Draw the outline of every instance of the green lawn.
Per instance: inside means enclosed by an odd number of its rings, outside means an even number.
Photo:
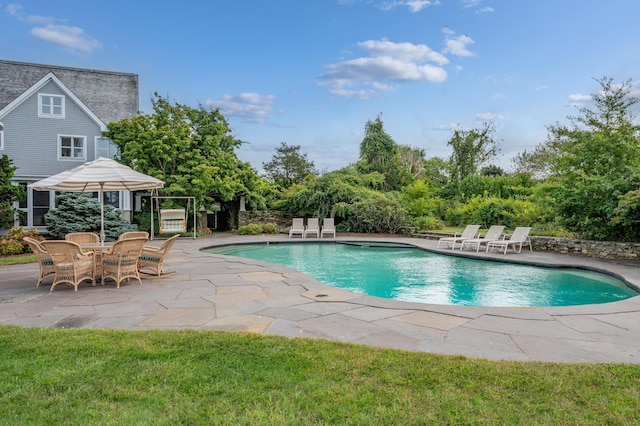
[[[27,254],[12,256],[0,256],[0,266],[7,265],[21,264],[28,263],[32,263],[37,262],[37,258],[34,254],[31,253]]]
[[[326,341],[247,334],[197,331],[116,331],[72,329],[0,327],[0,424],[72,424],[131,425],[135,424],[276,425],[350,424],[355,425],[421,424],[580,425],[627,425],[640,423],[640,366],[499,362],[381,349]]]

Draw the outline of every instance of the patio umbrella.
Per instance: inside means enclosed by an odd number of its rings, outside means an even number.
[[[39,191],[52,190],[64,192],[99,192],[101,215],[101,226],[100,239],[103,244],[105,239],[104,224],[104,208],[103,191],[115,191],[126,190],[130,191],[163,188],[164,182],[158,179],[136,171],[111,159],[101,157],[95,160],[30,184],[29,187]]]

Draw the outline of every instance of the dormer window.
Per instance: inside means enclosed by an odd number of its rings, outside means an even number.
[[[50,118],[65,118],[65,97],[61,95],[45,94],[39,94],[38,99],[39,117]]]

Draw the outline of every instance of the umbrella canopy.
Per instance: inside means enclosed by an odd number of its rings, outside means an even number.
[[[164,186],[164,182],[158,179],[136,171],[111,159],[99,158],[92,161],[33,183],[28,186],[40,191],[51,190],[66,192],[99,192],[101,207],[101,241],[104,242],[104,209],[102,192],[109,191],[129,190],[130,191],[161,188]]]

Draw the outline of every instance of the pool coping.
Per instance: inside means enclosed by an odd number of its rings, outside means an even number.
[[[0,324],[43,327],[145,329],[194,329],[251,332],[293,337],[320,338],[390,348],[502,360],[607,363],[640,363],[640,296],[620,301],[595,305],[523,308],[448,306],[389,300],[336,289],[289,268],[264,262],[201,252],[205,247],[254,242],[286,242],[294,240],[282,235],[241,236],[228,233],[219,233],[205,238],[177,240],[166,261],[167,267],[176,273],[165,277],[145,277],[141,286],[132,281],[117,289],[113,285],[99,286],[81,285],[78,292],[62,287],[50,292],[48,283],[38,288],[34,286],[38,272],[37,264],[0,267]],[[640,284],[637,262],[608,261],[551,253],[523,251],[519,254],[480,253],[455,250],[455,255],[480,259],[557,267],[573,267],[611,273],[638,288]],[[452,254],[451,249],[436,249],[436,241],[417,238],[337,235],[336,241],[393,241],[407,243],[432,252]]]

